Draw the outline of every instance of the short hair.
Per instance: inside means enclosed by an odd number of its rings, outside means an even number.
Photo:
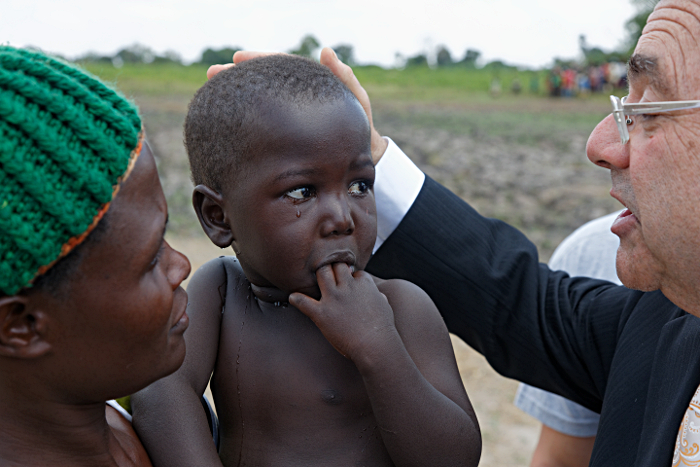
[[[302,104],[355,98],[351,91],[326,67],[312,60],[293,55],[277,54],[252,59],[220,72],[199,89],[190,103],[184,127],[184,137],[194,185],[204,184],[220,193],[224,178],[240,171],[251,156],[249,149],[254,136],[254,122],[261,104],[271,102]]]

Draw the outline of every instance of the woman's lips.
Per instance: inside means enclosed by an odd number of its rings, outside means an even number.
[[[186,293],[182,289],[182,295],[184,295],[184,302],[182,305],[182,311],[179,317],[171,328],[171,331],[176,332],[183,333],[187,328],[189,324],[189,317],[187,313],[187,305],[188,299]]]
[[[179,320],[171,327],[171,331],[177,333],[184,333],[184,331],[188,328],[189,324],[189,317],[186,312],[179,318]]]
[[[632,229],[638,224],[638,220],[634,214],[628,209],[624,209],[618,216],[611,227],[612,232],[620,237],[628,232]]]

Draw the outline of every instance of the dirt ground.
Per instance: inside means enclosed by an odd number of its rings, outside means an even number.
[[[393,138],[425,172],[471,203],[486,216],[500,218],[523,230],[538,247],[543,261],[547,260],[558,243],[582,223],[618,209],[616,202],[609,197],[610,180],[607,171],[594,167],[585,157],[585,141],[596,122],[609,111],[606,101],[554,101],[541,98],[529,100],[421,103],[377,99],[373,102],[376,125],[381,132]],[[481,465],[490,467],[509,466],[527,466],[539,433],[539,424],[511,405],[517,383],[497,375],[481,357],[454,336],[453,345],[462,377],[480,421],[484,443]],[[188,98],[156,99],[135,97],[144,114],[150,142],[154,148],[171,213],[171,225],[168,238],[172,245],[187,254],[194,268],[219,255],[233,253],[213,246],[202,234],[190,205],[191,188],[181,130]]]

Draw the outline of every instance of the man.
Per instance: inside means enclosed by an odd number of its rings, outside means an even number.
[[[602,414],[590,465],[632,465],[636,466],[697,465],[698,452],[694,451],[696,415],[689,403],[700,404],[700,357],[697,352],[700,344],[700,187],[700,111],[693,109],[666,111],[683,105],[666,104],[636,116],[635,103],[700,99],[700,2],[685,0],[662,0],[649,19],[629,66],[630,94],[625,104],[615,102],[619,127],[611,114],[594,129],[586,150],[591,161],[612,171],[612,195],[626,207],[611,229],[622,240],[617,256],[618,274],[623,283],[635,291],[594,279],[573,278],[538,264],[535,248],[518,232],[500,222],[482,218],[463,202],[428,178],[404,188],[410,193],[418,185],[420,193],[412,198],[382,189],[411,168],[401,154],[390,146],[378,165],[376,186],[381,225],[391,218],[390,232],[367,269],[383,277],[400,277],[414,282],[430,294],[451,330],[481,352],[500,373],[558,393]],[[411,206],[398,214],[386,206]]]

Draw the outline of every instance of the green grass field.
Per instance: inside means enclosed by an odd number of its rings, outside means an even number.
[[[416,99],[431,99],[436,96],[445,95],[444,92],[488,93],[491,80],[498,76],[506,91],[516,76],[522,82],[525,94],[533,76],[537,80],[540,92],[544,92],[544,72],[505,70],[496,71],[482,69],[450,68],[431,69],[427,67],[419,67],[403,69],[386,69],[376,66],[360,66],[354,68],[355,74],[364,85],[381,89],[389,93],[397,92]],[[199,65],[184,66],[173,64],[126,64],[120,69],[105,63],[84,63],[85,68],[109,82],[118,82],[125,90],[129,88],[152,94],[164,94],[198,88],[206,79],[205,75],[206,67]]]
[[[354,68],[356,75],[370,95],[375,110],[411,124],[457,132],[482,133],[507,139],[516,143],[531,144],[584,128],[591,129],[600,119],[602,106],[607,105],[607,96],[592,96],[585,102],[578,101],[577,107],[561,105],[548,105],[545,87],[545,72],[505,70],[496,71],[480,69],[452,68],[434,69],[423,67],[403,69],[384,69],[374,65]],[[83,64],[86,68],[137,101],[168,100],[187,101],[206,80],[206,67],[198,65],[185,66],[170,64],[149,65],[129,64],[117,69],[108,64]],[[497,75],[504,87],[500,97],[494,99],[489,92],[490,82]],[[510,84],[516,77],[523,83],[524,89],[517,97],[508,91]],[[531,93],[527,85],[533,78],[539,82],[539,93]],[[155,106],[146,105],[143,110],[147,113]],[[422,111],[416,112],[416,106],[420,106]]]

